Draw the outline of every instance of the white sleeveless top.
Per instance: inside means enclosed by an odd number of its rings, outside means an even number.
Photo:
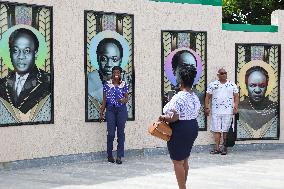
[[[196,119],[198,116],[200,108],[200,102],[196,94],[183,91],[181,91],[172,97],[172,99],[164,106],[163,111],[163,113],[169,115],[173,115],[172,109],[173,110],[174,109],[179,115],[179,120],[189,120]]]

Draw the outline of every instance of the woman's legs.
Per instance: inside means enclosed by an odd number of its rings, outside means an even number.
[[[125,131],[125,126],[127,119],[128,115],[126,106],[122,107],[120,107],[117,114],[117,123],[116,121],[117,127],[117,157],[119,158],[124,157],[124,150],[125,134],[124,129]]]
[[[109,107],[111,108],[107,108],[106,113],[107,129],[107,153],[108,157],[113,157],[112,153],[113,147],[113,142],[115,137],[116,125],[116,116],[114,111],[113,108]]]
[[[178,161],[174,160],[171,161],[173,161],[175,173],[179,188],[180,189],[186,189],[186,172],[184,166],[184,164],[185,160]]]
[[[183,165],[185,172],[185,182],[186,184],[188,173],[189,167],[188,163],[188,159],[187,157],[184,161]]]

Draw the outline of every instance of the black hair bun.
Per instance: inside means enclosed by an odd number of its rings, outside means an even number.
[[[191,88],[194,82],[194,80],[196,76],[197,72],[195,66],[191,64],[180,64],[178,69],[178,74],[180,77],[180,82],[182,82],[186,87],[190,87]]]

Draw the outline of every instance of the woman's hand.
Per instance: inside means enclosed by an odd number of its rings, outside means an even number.
[[[208,116],[210,115],[210,108],[205,108],[204,112],[205,110],[205,115]]]
[[[165,115],[160,115],[158,119],[158,121],[163,121],[164,123],[165,119]]]
[[[104,120],[104,116],[103,112],[101,112],[99,118],[99,122],[103,122]]]
[[[238,112],[238,107],[234,107],[233,112],[233,114],[237,114]]]
[[[122,98],[117,101],[124,104],[126,104],[128,100],[126,99],[128,98]]]

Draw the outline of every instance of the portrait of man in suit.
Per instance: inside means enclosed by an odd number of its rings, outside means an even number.
[[[111,69],[115,66],[121,66],[122,59],[123,55],[123,50],[122,46],[119,41],[113,38],[106,38],[102,40],[101,40],[98,45],[96,51],[97,57],[97,61],[99,66],[99,70],[97,71],[92,72],[88,74],[88,92],[90,96],[96,97],[99,101],[100,102],[102,101],[103,87],[104,82],[110,79],[112,74]],[[122,76],[124,75],[122,72]]]
[[[206,83],[207,73],[206,69],[207,61],[207,33],[202,31],[182,30],[163,30],[161,35],[162,35],[161,41],[162,69],[161,75],[162,83],[162,107],[166,105],[174,95],[178,93],[179,87],[176,78],[178,78],[178,72],[181,64],[190,64],[195,66],[197,72],[192,88],[193,92],[197,95],[201,103],[201,112],[204,108],[204,95],[206,91]],[[207,130],[206,118],[205,114],[200,114],[197,119],[199,130]]]
[[[174,76],[177,77],[178,72],[179,74],[180,65],[185,64],[190,64],[196,67],[197,69],[197,61],[193,54],[188,50],[180,50],[182,51],[178,51],[173,57],[172,62],[172,67]],[[197,95],[199,99],[201,104],[205,103],[204,102],[204,94],[200,92],[195,88],[197,87],[193,87],[193,92]],[[179,90],[179,86],[176,86],[177,90]]]
[[[14,68],[14,70],[9,71],[8,75],[0,80],[0,97],[6,101],[15,108],[24,114],[31,110],[32,108],[51,93],[50,74],[38,68],[35,63],[39,46],[39,41],[37,37],[31,30],[24,28],[19,28],[11,33],[9,40],[9,49],[11,61]]]
[[[135,120],[134,86],[135,82],[134,81],[135,76],[134,71],[134,24],[133,15],[109,12],[85,11],[85,16],[86,20],[85,25],[85,62],[85,119],[86,122],[99,122],[101,103],[102,105],[103,90],[103,86],[105,82],[111,79],[112,73],[111,71],[114,66],[119,66],[122,70],[121,75],[121,79],[127,83],[129,88],[128,93],[127,112],[128,110],[128,120]],[[96,25],[96,29],[92,28]]]
[[[105,82],[110,79],[111,79],[112,73],[112,69],[115,65],[116,66],[122,67],[122,60],[124,55],[123,52],[123,48],[120,42],[117,40],[113,38],[105,38],[99,42],[96,51],[97,57],[97,61],[99,66],[99,70],[94,71],[88,74],[88,94],[96,99],[98,103],[102,103],[103,86],[104,82]],[[123,79],[128,85],[132,83],[132,79],[131,74],[125,74],[127,73],[123,70],[121,74]]]

